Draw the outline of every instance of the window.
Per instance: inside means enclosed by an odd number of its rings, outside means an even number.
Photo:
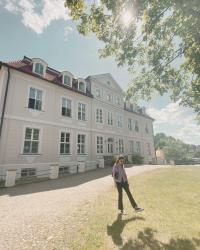
[[[62,132],[61,131],[60,144],[60,154],[70,154],[70,133]]]
[[[122,115],[118,115],[118,127],[122,128]]]
[[[81,103],[78,103],[78,120],[84,120],[85,122],[86,118],[86,105]]]
[[[116,97],[116,102],[119,106],[120,104],[120,98],[118,97]]]
[[[38,153],[39,141],[39,134],[40,130],[38,129],[30,128],[26,128],[25,134],[25,138],[24,145],[23,153],[30,154],[36,154]]]
[[[102,109],[97,109],[96,112],[96,122],[101,123],[103,123],[103,114]]]
[[[112,113],[108,111],[108,123],[109,125],[113,125],[113,120]]]
[[[146,122],[145,131],[148,135],[149,131],[147,123]]]
[[[99,98],[101,97],[101,91],[98,89],[96,89],[96,97]]]
[[[34,168],[23,168],[25,169],[21,169],[21,176],[22,178],[29,177],[35,177],[36,175],[36,169]]]
[[[113,153],[113,142],[114,142],[113,138],[108,138],[108,153]]]
[[[119,139],[119,154],[125,153],[124,152],[124,148],[123,139]]]
[[[67,75],[62,76],[64,77],[63,81],[64,85],[71,86],[71,78]]]
[[[134,152],[134,141],[130,141],[130,153],[133,154]]]
[[[86,144],[85,146],[86,142],[85,136],[86,138],[86,136],[82,134],[78,134],[77,150],[77,153],[80,154],[85,154],[86,152],[86,148],[85,150]]]
[[[107,101],[111,102],[111,94],[107,94]]]
[[[41,110],[42,108],[42,91],[34,88],[32,87],[30,88],[29,97],[28,108],[34,109],[37,110]]]
[[[97,136],[97,153],[102,154],[103,152],[103,137],[99,136]]]
[[[147,151],[148,155],[151,155],[151,150],[150,143],[147,143]]]
[[[128,128],[131,132],[132,130],[132,119],[130,118],[128,118]]]
[[[137,141],[136,144],[136,151],[139,155],[141,152],[141,147],[140,142]]]
[[[79,90],[83,92],[87,91],[86,90],[85,87],[85,83],[83,82],[79,82]]]
[[[40,63],[36,63],[35,66],[35,73],[42,75],[44,74],[44,66]]]
[[[70,167],[68,166],[60,166],[59,169],[59,174],[62,175],[69,174],[70,172]]]
[[[71,117],[72,113],[71,100],[64,98],[62,98],[62,116]]]
[[[139,121],[135,120],[135,131],[138,132],[139,132],[139,129],[138,122]]]

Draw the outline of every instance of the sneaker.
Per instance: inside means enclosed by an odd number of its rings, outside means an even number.
[[[135,212],[140,212],[144,211],[144,209],[139,207],[136,207],[135,210]]]

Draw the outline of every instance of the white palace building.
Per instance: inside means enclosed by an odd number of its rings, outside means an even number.
[[[110,157],[122,154],[126,156],[131,160],[131,156],[136,152],[143,156],[145,164],[155,163],[155,152],[153,138],[153,119],[145,113],[145,108],[138,108],[124,100],[124,92],[114,79],[110,73],[90,76],[85,79],[75,77],[68,71],[58,71],[49,67],[47,63],[41,59],[25,57],[21,60],[12,62],[0,62],[0,175],[0,179],[6,181],[6,186],[12,186],[16,180],[30,176],[57,178],[59,174],[82,172],[104,166]]]

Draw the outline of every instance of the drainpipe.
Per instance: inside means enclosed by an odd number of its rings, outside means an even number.
[[[6,86],[5,94],[4,98],[3,107],[1,118],[0,125],[0,141],[1,139],[2,130],[3,126],[4,116],[6,105],[7,98],[8,92],[8,88],[10,80],[10,69],[8,66],[7,70],[8,74]],[[1,70],[2,65],[1,63],[0,68]]]

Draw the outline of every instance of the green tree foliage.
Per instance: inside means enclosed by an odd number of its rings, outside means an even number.
[[[81,34],[86,35],[91,32],[95,34],[98,39],[104,42],[105,46],[99,51],[101,57],[113,56],[119,66],[127,65],[132,78],[127,93],[127,98],[137,101],[139,98],[149,100],[154,92],[158,92],[161,95],[168,92],[173,101],[180,99],[182,105],[192,107],[197,113],[198,118],[200,118],[200,18],[200,7],[199,0],[105,0],[97,1],[71,0],[65,0],[65,6],[70,9],[72,18],[76,22],[78,30]]]
[[[192,159],[193,158],[200,156],[200,147],[190,144],[186,144],[182,141],[174,138],[170,136],[167,136],[163,133],[159,133],[154,136],[155,146],[155,148],[158,149],[158,148],[163,150],[167,161],[172,160],[174,160],[176,164],[190,164],[193,162]]]

